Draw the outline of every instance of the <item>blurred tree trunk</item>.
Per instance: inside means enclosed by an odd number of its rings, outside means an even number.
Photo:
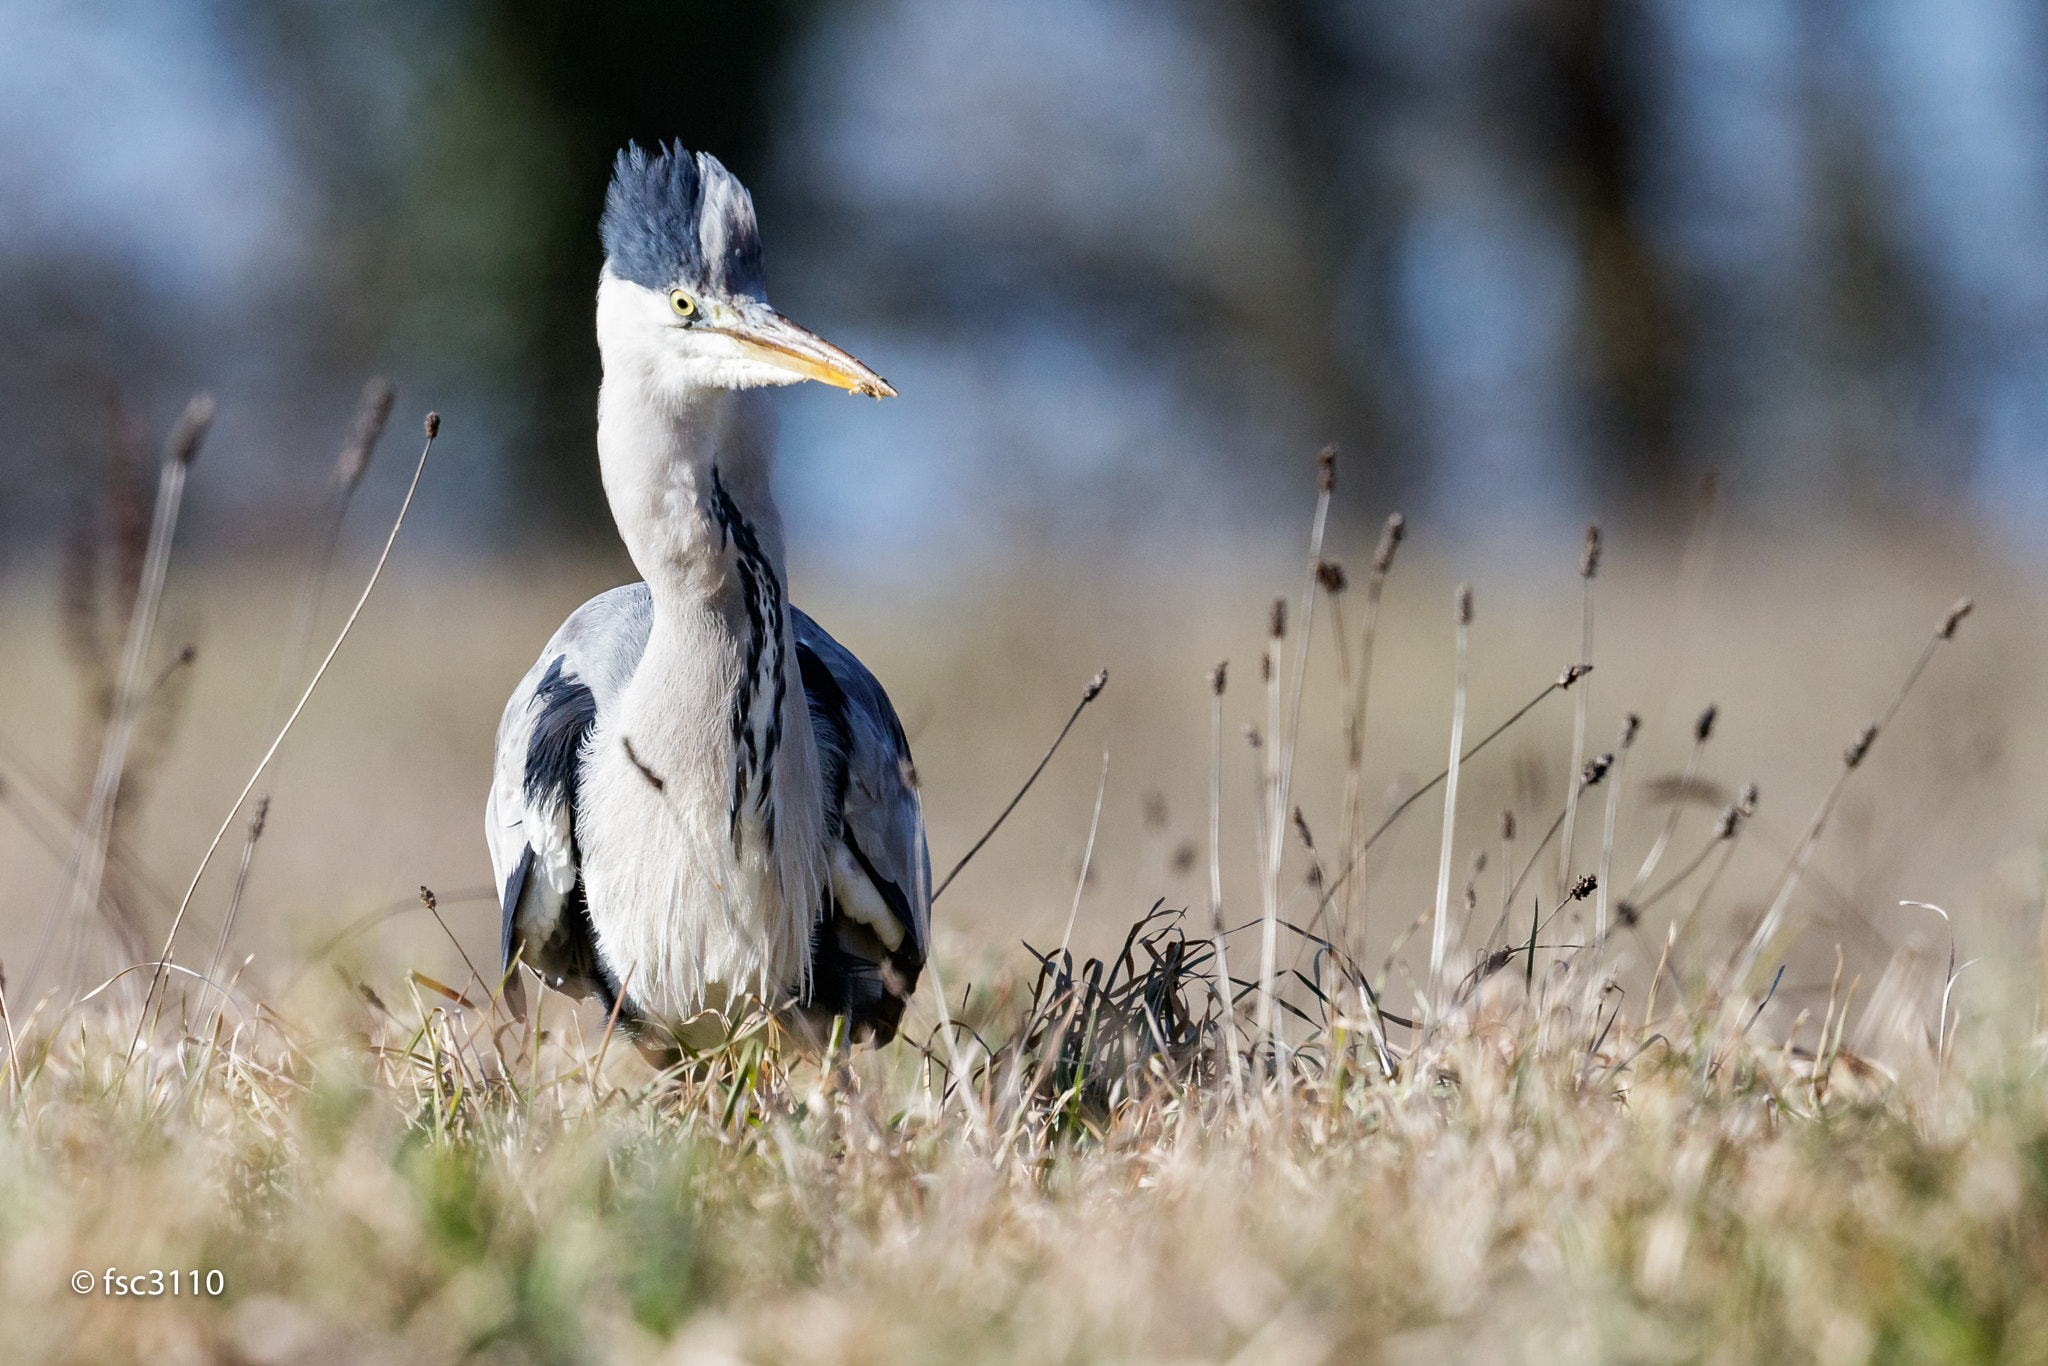
[[[689,149],[710,151],[750,185],[760,185],[774,125],[778,67],[812,5],[806,0],[590,0],[570,6],[547,0],[473,0],[484,40],[500,48],[553,128],[562,180],[545,223],[528,226],[541,237],[529,360],[535,385],[530,437],[518,444],[519,473],[539,509],[570,531],[610,534],[610,521],[599,484],[595,456],[595,400],[600,371],[592,320],[597,277],[603,260],[597,225],[615,154],[631,139],[647,146],[679,138]]]
[[[321,307],[322,328],[304,330],[308,372],[356,376],[377,369],[409,369],[423,381],[484,400],[509,461],[510,522],[555,534],[609,539],[611,530],[594,459],[595,404],[600,368],[591,318],[602,254],[597,227],[614,156],[630,139],[647,145],[674,140],[716,154],[745,179],[762,166],[774,118],[774,76],[811,0],[586,0],[573,6],[539,0],[471,0],[427,9],[378,0],[338,8],[315,0],[218,0],[247,68],[266,89],[324,204],[312,274],[301,285]]]

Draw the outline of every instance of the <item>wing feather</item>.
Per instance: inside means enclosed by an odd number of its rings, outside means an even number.
[[[907,739],[884,689],[861,662],[801,611],[793,611],[798,658],[812,716],[824,780],[832,894],[814,936],[814,1008],[846,1016],[855,1030],[870,1030],[882,1041],[892,1036],[929,952],[929,861]]]
[[[486,836],[502,898],[502,953],[507,968],[517,954],[554,986],[579,997],[595,990],[610,998],[614,986],[605,978],[584,904],[574,825],[584,743],[600,715],[614,705],[645,649],[652,607],[644,583],[610,590],[584,604],[566,620],[508,700],[498,731],[493,784],[486,808]],[[508,984],[508,997],[523,1014],[523,989]]]
[[[802,611],[792,611],[797,653],[822,764],[830,890],[813,938],[813,1011],[846,1016],[857,1037],[892,1038],[929,952],[930,867],[908,743],[886,691],[859,661]],[[617,987],[602,967],[583,894],[574,829],[585,738],[618,699],[645,650],[652,606],[645,584],[632,584],[592,598],[563,624],[508,701],[499,727],[494,778],[486,812],[486,834],[503,899],[502,952],[508,965],[517,954],[559,990],[614,999]]]

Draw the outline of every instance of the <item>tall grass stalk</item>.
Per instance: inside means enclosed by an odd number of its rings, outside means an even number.
[[[29,836],[51,854],[61,868],[66,865],[83,814],[58,794],[56,781],[6,743],[0,741],[0,764],[6,767],[0,774],[0,805],[12,813]],[[120,871],[124,886],[133,888],[167,914],[175,901],[117,830],[110,832],[107,847],[107,867]]]
[[[360,617],[383,572],[415,496],[440,427],[439,414],[429,413],[425,422],[425,440],[414,473],[385,544],[362,591],[335,640],[287,718],[228,811],[195,870],[169,928],[145,1000],[121,1075],[126,1078],[127,1064],[134,1060],[148,1014],[148,1003],[156,994],[172,956],[176,938],[205,872],[244,803],[268,769]]]
[[[1261,1056],[1278,1048],[1274,1010],[1274,983],[1277,966],[1279,906],[1278,877],[1285,837],[1284,814],[1277,805],[1280,790],[1281,666],[1286,628],[1286,600],[1276,597],[1270,609],[1266,649],[1262,657],[1262,679],[1265,685],[1267,720],[1263,749],[1264,779],[1260,807],[1260,855],[1261,928],[1259,984],[1256,1020]]]
[[[312,651],[319,606],[332,573],[342,527],[387,423],[395,401],[395,392],[387,380],[373,379],[367,382],[358,402],[347,439],[336,461],[321,516],[315,552],[306,565],[273,687],[268,719],[272,727],[281,721]]]
[[[1398,512],[1389,515],[1382,529],[1367,580],[1361,619],[1358,662],[1351,674],[1351,692],[1343,719],[1346,763],[1340,850],[1347,871],[1360,853],[1363,836],[1363,750],[1371,672],[1384,587],[1398,547],[1405,535],[1405,518]],[[1367,931],[1360,905],[1361,879],[1345,879],[1341,925],[1343,935],[1361,943]]]
[[[1448,767],[1404,797],[1360,844],[1356,853],[1322,891],[1322,905],[1342,890],[1357,873],[1362,863],[1364,854],[1370,851],[1414,805],[1448,779]],[[1464,751],[1461,762],[1468,762],[1517,724],[1552,693],[1569,690],[1591,670],[1586,666],[1572,665],[1516,711]]]
[[[216,975],[230,936],[236,913],[244,897],[252,869],[255,850],[264,832],[269,809],[269,799],[267,795],[257,800],[255,811],[249,823],[244,845],[226,915],[223,919],[204,976],[210,981],[218,979]]]
[[[1967,598],[1958,601],[1935,629],[1879,719],[1865,727],[1844,753],[1841,770],[1809,819],[1776,886],[1769,908],[1730,966],[1723,990],[1732,990],[1748,977],[1758,958],[1781,929],[1791,900],[1799,885],[1827,821],[1854,772],[1859,768],[1879,736],[1888,728],[1940,646],[1953,638],[1960,624],[1973,611],[1973,601]]]
[[[963,1059],[935,953],[928,956],[927,967],[936,1004],[940,1031],[946,1039],[950,1073],[960,1091],[962,1106],[968,1117],[971,1139],[982,1140],[988,1136],[991,1126],[970,1083],[970,1076]],[[914,794],[917,846],[923,848],[926,838],[922,793],[915,770],[905,762],[906,778]],[[919,884],[913,891],[925,905],[926,875],[920,859],[916,876]],[[836,1056],[842,1023],[834,1020],[832,1045],[827,1057]],[[1094,841],[1094,825],[1092,821],[1088,854],[1084,856],[1081,884],[1085,886],[1088,860]],[[1108,755],[1105,751],[1103,785],[1106,789]],[[1096,810],[1098,820],[1102,800],[1099,788]],[[1068,929],[1071,934],[1073,919],[1071,914]],[[944,1110],[942,1092],[940,1109]]]
[[[318,610],[331,575],[342,527],[379,442],[395,402],[395,392],[387,380],[373,379],[366,383],[330,483],[315,554],[308,563],[273,686],[268,725],[279,725],[313,646]],[[260,813],[244,852],[235,890],[219,929],[213,959],[216,966],[232,936],[262,820]],[[259,797],[259,812],[267,812],[270,793]]]
[[[1501,904],[1504,908],[1511,903],[1514,891],[1513,853],[1517,830],[1517,820],[1512,809],[1502,811],[1500,822],[1500,852]]]
[[[1316,589],[1334,484],[1335,446],[1327,446],[1319,453],[1317,491],[1306,570],[1297,615],[1301,633],[1292,653],[1293,665],[1286,714],[1286,738],[1278,753],[1277,784],[1273,795],[1272,816],[1275,830],[1285,821],[1291,802],[1291,782],[1299,735],[1302,704],[1314,630]],[[1274,881],[1276,892],[1284,838],[1274,838],[1267,875]]]
[[[1222,791],[1222,720],[1223,698],[1227,685],[1227,662],[1219,662],[1209,673],[1212,699],[1208,842],[1209,888],[1217,1009],[1225,1046],[1228,1094],[1233,1103],[1242,1103],[1241,1077],[1233,983],[1228,968],[1226,934],[1222,894],[1220,843]]]
[[[1601,533],[1597,524],[1589,524],[1586,529],[1579,570],[1582,583],[1582,624],[1579,663],[1590,668],[1592,662],[1594,619],[1594,586],[1601,554]],[[1556,890],[1560,892],[1571,884],[1578,802],[1576,785],[1569,784],[1564,826],[1560,844]],[[1575,701],[1573,746],[1568,774],[1577,775],[1586,761],[1586,741],[1590,688],[1589,683],[1578,689]]]
[[[994,835],[1022,801],[1048,765],[1084,711],[1101,694],[1110,676],[1106,668],[1099,671],[1089,682],[1075,708],[1038,763],[1014,796],[985,831],[957,862],[932,892],[931,899],[935,902]]]
[[[1285,828],[1290,807],[1292,772],[1298,741],[1307,666],[1313,637],[1315,597],[1334,482],[1335,446],[1325,446],[1317,457],[1317,494],[1298,616],[1300,636],[1293,650],[1292,676],[1285,713],[1280,712],[1279,670],[1284,651],[1284,609],[1276,602],[1271,665],[1268,672],[1270,796],[1264,925],[1262,935],[1261,981],[1263,1032],[1276,1024],[1266,997],[1272,992],[1278,953],[1279,882],[1285,847]],[[1276,1033],[1265,1034],[1278,1059],[1284,1043]],[[1283,718],[1286,731],[1284,744],[1279,736]]]
[[[1106,789],[1110,759],[1109,750],[1104,750],[1097,796],[1094,804],[1090,826],[1067,922],[1064,929],[1060,947],[1062,954],[1069,949],[1079,910],[1090,872]]]
[[[1473,614],[1473,594],[1470,584],[1461,584],[1455,596],[1456,651],[1452,715],[1441,840],[1428,980],[1423,1002],[1426,1018],[1433,1023],[1437,1015],[1437,1000],[1450,943],[1448,906],[1457,809],[1467,690],[1469,630]]]
[[[1626,895],[1626,900],[1633,901],[1640,895],[1664,857],[1685,808],[1685,795],[1690,790],[1706,746],[1712,737],[1718,716],[1718,706],[1710,704],[1697,717],[1694,727],[1694,740],[1663,826],[1632,882]]]
[[[160,609],[171,550],[189,471],[214,418],[214,402],[203,392],[189,400],[167,445],[138,591],[131,613],[113,698],[88,804],[74,835],[58,901],[48,914],[25,981],[33,982],[42,970],[58,924],[67,923],[75,934],[84,934],[99,905],[116,803],[143,700],[143,678]]]
[[[1595,913],[1596,941],[1605,944],[1609,925],[1609,885],[1617,831],[1619,806],[1628,756],[1639,728],[1639,718],[1634,712],[1625,716],[1617,738],[1614,768],[1609,785],[1605,806],[1601,851],[1598,868]]]
[[[1500,915],[1483,948],[1490,952],[1496,940],[1507,926],[1513,903],[1552,840],[1558,836],[1564,822],[1564,812],[1562,808],[1531,852],[1519,875],[1515,877],[1504,896]],[[1585,790],[1603,781],[1611,765],[1612,755],[1603,754],[1590,761],[1574,781],[1581,797]],[[1592,893],[1594,878],[1582,878],[1560,896],[1560,910],[1566,904],[1583,899]]]

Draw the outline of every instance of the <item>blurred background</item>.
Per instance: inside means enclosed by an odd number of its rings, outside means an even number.
[[[214,543],[261,537],[252,513],[299,507],[368,372],[443,410],[463,435],[432,516],[463,551],[535,536],[609,536],[591,465],[595,224],[612,153],[627,140],[681,139],[725,158],[758,195],[777,301],[880,365],[911,398],[877,411],[812,394],[790,404],[786,491],[808,552],[851,567],[1128,529],[1134,510],[1203,523],[1293,507],[1303,452],[1338,440],[1362,509],[1386,499],[1454,521],[1664,510],[1715,469],[1738,499],[1845,516],[1948,499],[2031,541],[2048,512],[2048,17],[2026,0],[1468,0],[1424,6],[1368,0],[602,0],[573,7],[519,0],[8,1],[0,10],[0,470],[9,532],[33,537],[109,443],[109,407],[152,427],[202,382],[224,402],[207,505],[239,514]]]
[[[781,480],[797,596],[868,657],[898,699],[932,785],[935,859],[943,869],[999,805],[1099,663],[1116,675],[1101,724],[1038,798],[1045,830],[996,846],[946,910],[1007,943],[1065,918],[1103,744],[1135,756],[1111,772],[1100,877],[1118,914],[1181,874],[1203,818],[1208,663],[1238,659],[1230,729],[1262,714],[1250,688],[1266,599],[1299,583],[1315,448],[1343,450],[1330,545],[1358,577],[1385,512],[1408,513],[1419,563],[1388,600],[1414,637],[1396,669],[1372,781],[1395,794],[1443,752],[1450,584],[1471,575],[1482,593],[1474,704],[1502,714],[1578,654],[1580,528],[1606,523],[1620,616],[1592,718],[1596,750],[1629,704],[1669,708],[1644,740],[1676,768],[1704,703],[1753,698],[1738,751],[1789,836],[1948,600],[1977,591],[1983,646],[1921,705],[1946,720],[1889,761],[1974,805],[1920,796],[1858,827],[1893,868],[1868,905],[1915,892],[2033,898],[2040,827],[2041,575],[2048,539],[2048,14],[2029,0],[1089,0],[443,0],[0,0],[0,732],[61,797],[89,777],[97,734],[62,607],[81,544],[120,518],[187,394],[209,388],[221,414],[195,472],[158,651],[199,646],[136,837],[175,890],[256,754],[307,542],[363,380],[387,375],[400,411],[349,524],[333,617],[402,491],[419,412],[448,421],[392,583],[286,761],[250,898],[324,918],[488,879],[475,826],[497,707],[556,621],[586,593],[626,578],[593,462],[597,217],[614,151],[673,137],[721,156],[755,191],[777,305],[886,373],[905,397],[876,406],[810,386],[784,395]],[[1559,713],[1479,788],[1474,842],[1517,800],[1532,814],[1563,787]],[[57,867],[17,828],[0,833],[18,878],[0,952],[45,913]],[[1312,822],[1334,783],[1326,739],[1303,773]],[[1248,829],[1250,770],[1228,800]],[[491,943],[487,905],[462,930]]]

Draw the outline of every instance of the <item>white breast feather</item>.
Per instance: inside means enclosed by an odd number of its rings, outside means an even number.
[[[832,852],[831,871],[831,887],[839,910],[850,918],[868,926],[887,949],[893,953],[901,946],[904,933],[903,927],[843,841],[835,841]]]
[[[565,801],[557,800],[540,809],[526,808],[525,825],[530,845],[534,852],[534,867],[541,875],[549,889],[558,897],[566,897],[574,890],[578,874],[572,847],[572,825],[569,807]]]
[[[779,1001],[805,991],[810,970],[810,937],[825,867],[815,745],[800,687],[788,690],[771,797],[764,812],[743,804],[736,850],[730,810],[734,756],[725,701],[735,669],[732,632],[701,617],[658,621],[641,668],[612,715],[601,717],[586,746],[582,788],[582,870],[601,953],[639,1010],[674,1024],[744,992]]]

